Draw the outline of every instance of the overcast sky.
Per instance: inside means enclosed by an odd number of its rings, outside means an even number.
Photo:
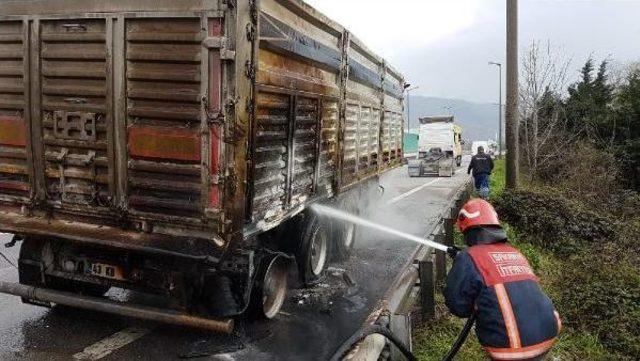
[[[497,102],[497,68],[486,65],[489,60],[505,63],[505,0],[305,0],[310,4],[346,27],[367,44],[370,48],[389,61],[404,74],[408,81],[420,87],[414,94],[462,99],[479,102]],[[608,57],[621,64],[640,59],[640,0],[582,0],[519,0],[520,27],[519,44],[521,50],[534,40],[549,41],[555,46],[560,47],[572,61],[571,75],[575,76],[590,54],[598,61]]]

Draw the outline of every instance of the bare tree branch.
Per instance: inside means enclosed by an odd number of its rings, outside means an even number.
[[[567,119],[562,104],[561,98],[566,88],[568,71],[571,61],[565,57],[562,49],[553,47],[550,42],[533,41],[522,57],[521,82],[519,86],[521,130],[523,157],[532,177],[536,176],[539,167],[562,155],[566,150],[576,139],[576,135],[567,133]]]

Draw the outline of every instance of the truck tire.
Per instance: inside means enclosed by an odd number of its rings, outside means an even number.
[[[272,319],[277,315],[285,302],[288,289],[288,274],[289,260],[282,256],[277,255],[263,259],[260,265],[255,284],[255,288],[252,293],[251,298],[250,312],[254,318],[265,319]]]
[[[332,255],[335,260],[342,261],[348,259],[351,255],[355,243],[357,231],[357,226],[353,223],[338,221],[334,221],[332,224],[332,236],[333,240],[332,245]],[[358,215],[358,213],[355,206],[350,206],[345,209],[346,212],[356,215]]]
[[[314,214],[306,214],[305,221],[301,222],[301,236],[298,249],[296,253],[296,258],[302,282],[307,285],[311,285],[316,283],[323,277],[328,259],[329,239],[326,224],[321,218]]]

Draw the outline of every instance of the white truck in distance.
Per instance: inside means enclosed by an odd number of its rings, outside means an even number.
[[[417,159],[409,160],[408,165],[409,176],[435,175],[442,176],[451,176],[455,172],[455,168],[461,165],[462,155],[461,139],[462,128],[454,123],[454,116],[435,116],[420,118],[420,123],[418,143],[418,155]]]

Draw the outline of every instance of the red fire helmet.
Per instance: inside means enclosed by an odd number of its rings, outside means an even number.
[[[498,216],[493,206],[488,202],[482,199],[476,198],[468,201],[461,209],[458,215],[457,224],[461,232],[465,232],[471,228],[483,226],[495,226],[500,227]]]

